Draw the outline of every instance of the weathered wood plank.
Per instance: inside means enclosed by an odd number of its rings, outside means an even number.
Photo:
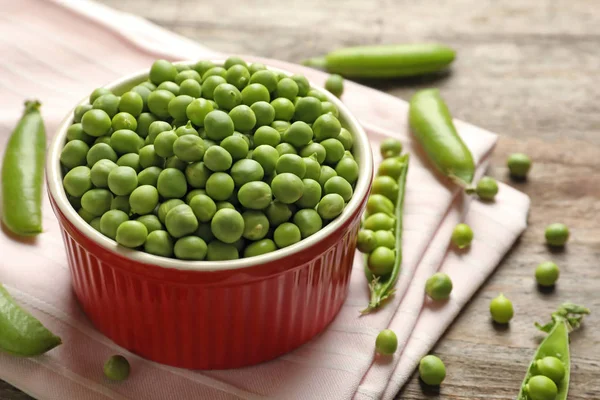
[[[514,399],[528,363],[541,336],[536,333],[533,322],[546,319],[561,302],[570,301],[588,305],[595,312],[588,319],[584,328],[572,337],[573,371],[569,400],[600,399],[600,336],[594,328],[600,325],[600,267],[600,175],[595,171],[600,162],[600,89],[597,82],[600,65],[600,8],[595,0],[540,0],[533,2],[514,0],[329,1],[223,0],[216,2],[199,2],[195,0],[100,0],[105,4],[130,12],[135,12],[181,34],[224,52],[253,54],[295,61],[346,45],[422,41],[440,41],[457,48],[458,57],[450,75],[437,80],[379,81],[368,84],[406,99],[418,88],[434,85],[440,87],[455,116],[502,135],[492,161],[490,175],[510,183],[531,196],[532,204],[529,229],[433,350],[446,362],[449,376],[439,392],[422,388],[416,375],[397,397],[404,399]],[[496,330],[489,320],[488,303],[500,292],[504,293],[515,303],[516,315],[508,330]],[[543,244],[544,226],[553,221],[563,221],[571,227],[573,238],[565,252],[551,254]],[[550,258],[561,266],[561,278],[555,292],[546,294],[537,291],[532,274],[536,264]],[[528,152],[535,164],[527,183],[514,183],[507,178],[504,162],[508,153],[516,151]],[[12,400],[29,398],[0,381],[0,399]]]

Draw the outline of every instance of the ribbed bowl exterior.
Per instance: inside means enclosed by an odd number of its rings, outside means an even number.
[[[361,207],[336,230],[322,241],[297,253],[273,262],[241,269],[218,271],[177,270],[134,261],[99,245],[80,232],[63,214],[51,194],[51,203],[60,223],[76,295],[85,312],[97,328],[117,344],[146,358],[169,365],[193,369],[225,369],[246,366],[272,359],[301,345],[323,330],[335,317],[347,295],[361,213],[365,206],[366,196],[361,200]]]

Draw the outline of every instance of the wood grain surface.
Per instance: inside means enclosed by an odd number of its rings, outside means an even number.
[[[110,6],[138,14],[163,26],[218,50],[243,54],[253,54],[294,61],[348,45],[432,41],[448,44],[457,50],[458,57],[449,75],[436,79],[390,80],[367,83],[406,100],[418,88],[438,86],[455,116],[500,134],[501,138],[493,157],[490,175],[517,187],[532,198],[530,226],[493,275],[468,305],[433,350],[446,363],[448,376],[439,391],[421,387],[416,373],[399,395],[398,399],[514,399],[534,350],[542,337],[533,326],[533,321],[545,321],[561,302],[569,301],[586,305],[593,310],[581,330],[573,334],[571,347],[573,367],[569,400],[600,400],[600,156],[600,12],[599,0],[365,0],[328,1],[236,0],[205,1],[197,0],[100,0]],[[501,291],[514,302],[516,316],[507,329],[497,328],[490,322],[488,304]],[[553,260],[561,266],[561,277],[554,291],[545,294],[537,289],[533,275],[535,266],[544,260]],[[535,163],[527,182],[518,183],[508,180],[505,161],[508,154],[519,151],[529,154]],[[572,239],[564,251],[552,253],[544,246],[543,233],[546,225],[557,220],[571,227]],[[0,399],[19,400],[30,398],[0,381]]]

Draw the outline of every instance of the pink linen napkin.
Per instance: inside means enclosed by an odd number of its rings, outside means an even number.
[[[529,198],[503,184],[494,203],[483,203],[466,198],[454,187],[441,180],[433,173],[411,141],[406,120],[407,103],[384,93],[347,81],[343,101],[365,127],[372,141],[376,161],[379,142],[389,135],[401,139],[411,156],[405,204],[404,259],[396,296],[379,312],[360,318],[358,311],[367,304],[368,296],[361,255],[356,255],[348,298],[339,315],[323,333],[306,345],[273,361],[242,369],[222,371],[189,371],[156,364],[123,350],[94,329],[82,313],[70,288],[70,276],[58,226],[48,202],[44,202],[44,233],[31,242],[18,242],[5,231],[0,232],[0,279],[19,302],[63,338],[64,344],[42,357],[22,359],[0,354],[0,377],[39,399],[180,399],[195,398],[218,399],[391,399],[409,378],[420,358],[428,352],[465,304],[489,275],[525,227]],[[159,56],[173,60],[227,57],[138,18],[88,1],[66,0],[22,0],[18,2],[4,2],[0,23],[0,152],[4,150],[9,135],[21,113],[24,99],[34,97],[41,99],[49,138],[74,104],[97,87],[122,75],[146,68]],[[457,127],[478,163],[478,177],[482,174],[497,137],[491,133],[457,120]],[[438,269],[452,276],[455,288],[449,301],[439,306],[424,300],[424,281]],[[102,374],[103,361],[115,352],[125,354],[132,364],[133,373],[127,382],[117,384],[107,381]],[[460,254],[447,247],[453,227],[463,219],[474,228],[475,239],[469,251]],[[374,341],[379,331],[389,326],[399,337],[399,350],[393,357],[381,358],[374,355]],[[315,84],[322,85],[328,75],[304,67],[275,60],[246,57],[252,61],[259,61],[305,75]]]

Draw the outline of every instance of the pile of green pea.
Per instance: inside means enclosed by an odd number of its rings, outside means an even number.
[[[277,73],[258,63],[249,64],[237,57],[230,57],[222,66],[203,60],[190,67],[159,60],[153,63],[148,79],[119,96],[104,88],[93,90],[89,104],[77,106],[60,159],[64,174],[63,184],[70,202],[82,218],[100,232],[124,246],[139,249],[155,255],[190,260],[227,260],[260,255],[286,247],[312,235],[341,214],[352,195],[359,173],[359,167],[352,154],[353,136],[341,125],[337,108],[320,92],[312,89],[304,76]]]

